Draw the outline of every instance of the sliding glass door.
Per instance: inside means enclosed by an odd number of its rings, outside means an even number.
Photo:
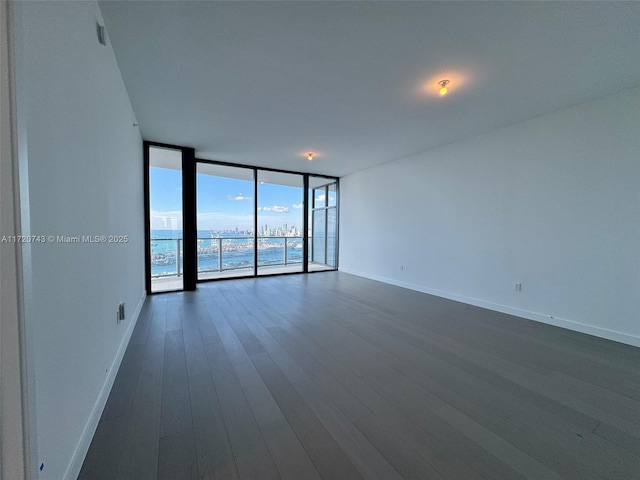
[[[258,275],[299,272],[303,272],[303,231],[304,213],[303,176],[295,174],[258,170],[258,200],[257,204],[258,226],[257,244],[258,248]]]
[[[249,168],[242,168],[199,162],[196,167],[197,217],[197,276],[198,280],[246,276],[254,276],[255,252],[254,170]]]

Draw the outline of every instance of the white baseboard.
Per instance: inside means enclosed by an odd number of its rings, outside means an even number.
[[[118,371],[133,331],[136,325],[146,297],[146,291],[142,296],[132,316],[124,336],[114,358],[99,395],[83,430],[83,432],[77,445],[64,477],[65,480],[76,480],[79,474],[99,422],[101,416],[114,383]]]
[[[541,313],[534,312],[470,297],[430,288],[415,284],[400,281],[387,277],[365,273],[345,268],[338,269],[343,272],[397,286],[472,305],[543,323],[548,324],[626,344],[633,346],[640,347],[640,337],[626,333],[586,324]]]

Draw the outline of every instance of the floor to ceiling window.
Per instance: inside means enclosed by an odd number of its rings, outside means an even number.
[[[337,205],[337,186],[336,181],[321,177],[310,176],[309,181],[309,240],[309,271],[328,270],[337,268],[337,232],[338,228]]]
[[[338,191],[336,178],[197,159],[192,148],[145,142],[145,160],[147,167],[145,176],[147,225],[146,229],[147,289],[149,293],[195,289],[196,282],[229,278],[332,270],[337,268],[337,249]]]
[[[183,290],[183,260],[182,175],[182,150],[157,147],[149,147],[148,156],[148,188],[150,243],[150,262],[151,292],[157,292],[179,290]]]

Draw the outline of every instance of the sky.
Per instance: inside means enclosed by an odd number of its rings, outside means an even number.
[[[251,181],[197,174],[197,214],[198,230],[251,230],[253,226],[254,186]],[[181,171],[162,168],[152,167],[150,171],[150,196],[151,226],[152,230],[177,230],[182,228]],[[261,230],[265,224],[271,229],[281,228],[285,222],[288,227],[294,226],[301,231],[303,222],[303,192],[302,188],[268,184],[258,184],[258,225]]]

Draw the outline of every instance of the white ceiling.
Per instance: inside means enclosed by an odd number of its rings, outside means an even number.
[[[196,148],[199,157],[236,163],[339,176],[583,102],[640,84],[640,2],[232,2],[104,1],[100,4],[115,53],[144,139]],[[449,95],[437,96],[437,80],[451,79]],[[316,151],[316,158],[309,163],[303,153]]]

